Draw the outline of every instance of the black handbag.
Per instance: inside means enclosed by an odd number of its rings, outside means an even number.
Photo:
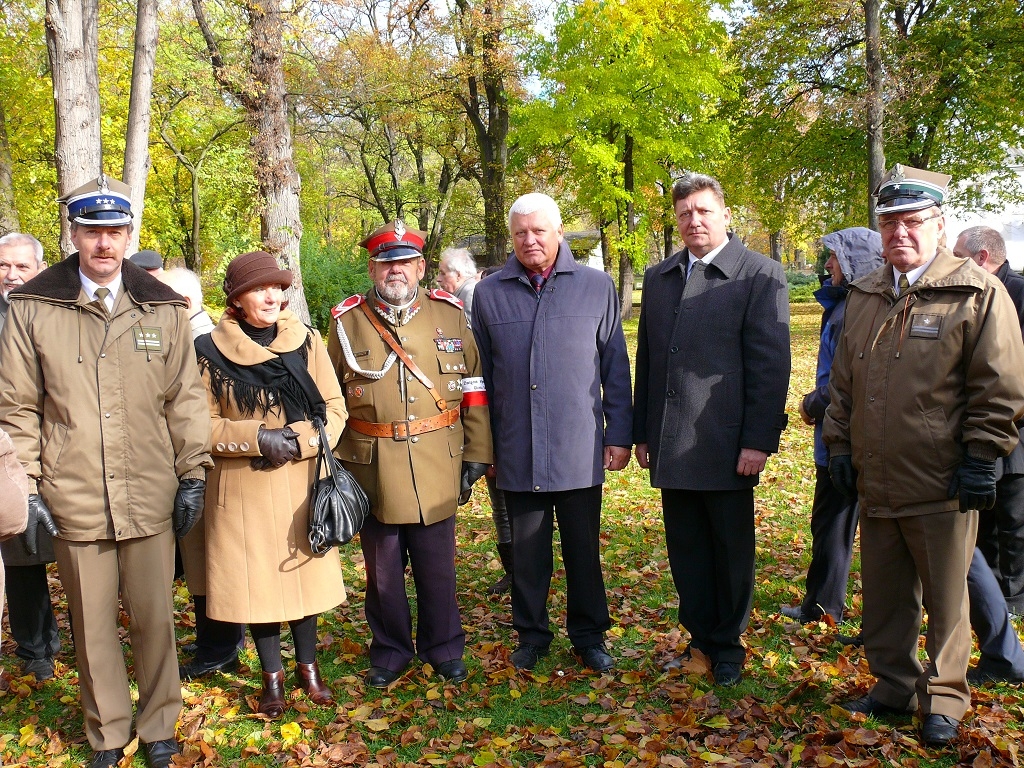
[[[320,439],[315,478],[311,492],[308,540],[313,554],[322,556],[335,546],[346,544],[358,533],[370,512],[369,499],[352,474],[343,467],[330,450],[324,422],[320,417],[314,417],[313,423],[319,429]],[[328,476],[320,477],[324,463],[328,469]]]

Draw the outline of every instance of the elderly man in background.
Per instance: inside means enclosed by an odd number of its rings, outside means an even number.
[[[61,648],[57,623],[52,606],[47,577],[47,564],[55,561],[52,539],[46,528],[37,525],[29,532],[0,544],[0,553],[3,557],[11,634],[17,645],[15,653],[21,660],[21,675],[34,674],[38,681],[54,678],[54,658]],[[8,297],[11,291],[23,285],[46,267],[43,246],[34,236],[20,233],[10,233],[0,238],[0,326],[2,328],[9,308]]]
[[[971,651],[967,575],[975,547],[978,511],[995,504],[997,459],[1010,453],[1019,438],[1015,423],[1024,413],[1024,345],[1013,304],[999,280],[939,245],[946,223],[941,210],[950,176],[897,165],[886,176],[876,191],[885,266],[850,285],[845,324],[833,364],[823,437],[830,453],[829,472],[838,490],[859,498],[863,597],[863,639],[870,670],[878,680],[867,695],[842,704],[847,710],[870,715],[905,714],[918,705],[923,715],[922,740],[930,746],[944,746],[954,740],[971,699],[966,674]],[[927,669],[917,658],[923,604],[927,607]]]
[[[968,574],[971,625],[978,637],[980,656],[977,666],[968,670],[967,679],[972,685],[987,682],[1016,683],[1024,682],[1024,650],[1008,615],[1024,611],[1024,445],[1019,441],[1012,453],[1000,460],[997,469],[996,500],[993,509],[979,511],[979,523],[975,549]],[[1024,329],[1024,277],[1012,270],[1006,259],[1005,242],[997,230],[976,225],[961,232],[953,249],[955,255],[972,260],[1003,283],[1017,311],[1018,319]]]
[[[151,250],[141,250],[129,257],[129,261],[145,270],[152,275],[159,278],[164,272],[163,265],[163,259],[161,255],[155,251]]]
[[[119,597],[130,619],[129,631],[138,696],[135,730],[149,768],[167,768],[179,750],[174,733],[182,702],[176,659],[172,593],[175,536],[184,536],[202,511],[211,435],[210,417],[182,298],[123,257],[132,231],[131,187],[103,175],[64,197],[76,252],[11,293],[11,307],[0,337],[0,426],[11,435],[30,480],[29,526],[43,524],[54,537],[54,549],[73,624],[85,734],[94,752],[89,768],[116,766],[132,738],[133,700],[117,623]]]
[[[520,644],[510,658],[517,669],[532,669],[549,650],[553,637],[546,608],[553,568],[552,540],[554,520],[557,516],[567,587],[567,634],[583,665],[601,673],[615,666],[604,642],[610,623],[600,559],[600,516],[604,470],[621,470],[629,461],[632,416],[629,367],[615,286],[608,274],[577,264],[564,240],[560,210],[548,195],[533,193],[519,197],[508,212],[514,252],[502,270],[476,286],[473,323],[492,411],[497,487],[504,492],[510,518],[515,574],[512,585],[512,613]]]
[[[197,273],[185,268],[177,267],[161,272],[157,277],[185,299],[192,333],[194,339],[204,334],[211,332],[215,326],[212,319],[203,307],[203,295],[201,282]]]
[[[785,616],[805,623],[819,620],[827,613],[837,624],[843,620],[850,565],[857,526],[857,499],[846,496],[836,490],[828,474],[828,452],[821,438],[825,411],[829,402],[828,383],[834,354],[843,325],[848,284],[882,266],[881,239],[878,233],[864,227],[853,227],[825,235],[821,241],[829,256],[824,266],[830,277],[814,295],[823,308],[816,374],[816,387],[801,400],[799,411],[804,423],[814,427],[814,457],[816,480],[811,513],[812,555],[806,578],[806,592],[800,606],[781,606],[780,612]]]
[[[463,303],[468,321],[472,327],[472,306],[474,291],[478,281],[476,264],[469,250],[464,248],[449,248],[441,252],[437,282],[442,289],[456,296]],[[505,573],[503,577],[489,587],[488,594],[503,594],[511,588],[513,569],[513,559],[510,527],[507,507],[503,492],[497,486],[493,473],[489,473],[485,478],[492,509],[492,517],[495,527],[499,558]]]

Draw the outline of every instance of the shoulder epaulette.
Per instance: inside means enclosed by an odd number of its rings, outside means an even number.
[[[331,309],[332,316],[335,320],[339,319],[343,314],[352,309],[366,302],[365,296],[361,294],[357,294],[349,297]]]
[[[435,289],[430,290],[428,295],[431,299],[439,301],[445,301],[460,309],[464,309],[464,303],[455,296],[441,289]]]

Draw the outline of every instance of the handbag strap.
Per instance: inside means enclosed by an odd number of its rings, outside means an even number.
[[[439,411],[447,411],[447,402],[436,389],[431,381],[416,364],[395,338],[393,334],[383,326],[367,303],[360,303],[360,308],[367,317],[384,342],[391,348],[416,378],[427,388]]]
[[[320,440],[318,451],[315,478],[319,479],[321,476],[323,464],[326,464],[332,480],[337,484],[336,460],[330,448],[325,426],[324,420],[318,416],[314,416],[313,423],[319,432]]]

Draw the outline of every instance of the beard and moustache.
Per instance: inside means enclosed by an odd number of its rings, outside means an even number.
[[[383,281],[374,284],[379,297],[391,305],[400,306],[409,302],[415,297],[419,285],[415,284],[410,285],[402,274],[391,274]]]

